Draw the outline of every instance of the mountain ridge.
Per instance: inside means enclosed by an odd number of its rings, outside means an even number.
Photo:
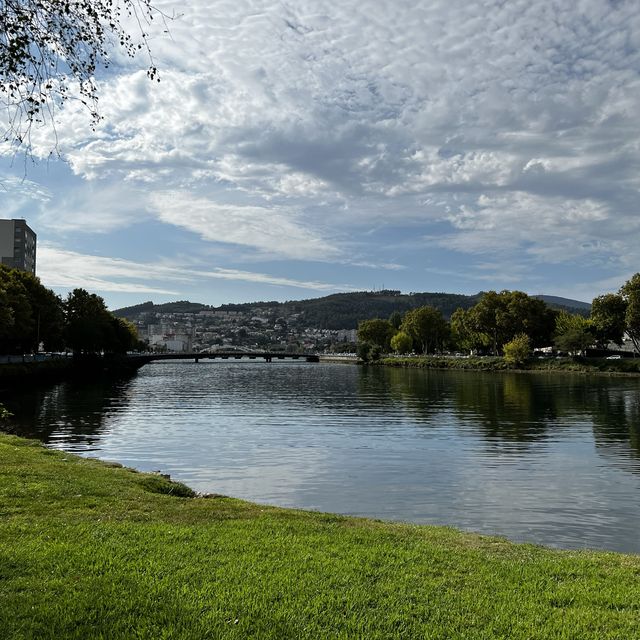
[[[302,319],[305,325],[327,329],[345,329],[356,328],[359,321],[376,317],[388,317],[395,312],[403,313],[419,306],[430,305],[438,308],[448,319],[457,308],[467,309],[476,304],[483,292],[471,295],[436,292],[413,292],[405,294],[395,290],[384,290],[375,292],[367,291],[331,294],[323,297],[282,302],[266,301],[224,304],[216,307],[202,303],[196,303],[185,300],[158,304],[148,301],[135,305],[114,310],[116,316],[132,319],[147,313],[196,313],[207,310],[214,311],[233,311],[247,313],[253,310],[263,312],[267,310],[275,317],[284,317],[296,315]],[[556,296],[540,295],[531,296],[541,299],[554,308],[584,315],[591,308],[589,303]]]

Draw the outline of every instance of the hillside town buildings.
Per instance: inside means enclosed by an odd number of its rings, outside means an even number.
[[[143,311],[129,317],[137,327],[140,338],[148,342],[150,349],[157,351],[177,352],[206,351],[242,349],[296,351],[327,349],[333,346],[350,345],[356,342],[356,329],[333,330],[306,327],[298,314],[292,314],[286,317],[274,316],[275,310],[261,307],[242,311],[207,309],[191,312]]]

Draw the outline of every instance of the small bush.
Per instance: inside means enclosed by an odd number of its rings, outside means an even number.
[[[509,342],[505,344],[503,348],[505,361],[509,364],[516,365],[524,363],[528,358],[531,352],[531,344],[530,339],[526,334],[522,333],[517,335]]]

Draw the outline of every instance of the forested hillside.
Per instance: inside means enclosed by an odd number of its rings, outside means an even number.
[[[285,318],[299,313],[299,324],[322,329],[355,329],[361,320],[379,317],[387,318],[394,312],[404,313],[413,308],[429,305],[439,309],[448,320],[457,308],[468,309],[477,303],[482,293],[471,295],[454,294],[438,292],[427,292],[403,294],[393,289],[374,292],[359,292],[335,294],[319,298],[284,302],[271,301],[236,304],[228,304],[215,308],[204,304],[181,301],[155,305],[150,302],[115,310],[114,315],[132,319],[143,313],[153,312],[164,313],[196,313],[205,309],[249,313],[253,310],[267,310],[275,316]],[[545,296],[536,296],[547,300],[550,306],[563,308],[575,313],[584,312],[585,303],[561,298],[552,298]]]

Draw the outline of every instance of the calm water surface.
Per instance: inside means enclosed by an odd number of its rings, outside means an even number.
[[[13,413],[16,431],[38,437],[52,447],[118,461],[143,470],[160,470],[200,491],[221,493],[265,503],[415,522],[441,524],[566,548],[593,547],[640,553],[640,379],[533,374],[494,374],[368,368],[337,364],[172,361],[147,365],[132,380],[95,384],[64,383],[45,390],[11,393],[0,398]]]

